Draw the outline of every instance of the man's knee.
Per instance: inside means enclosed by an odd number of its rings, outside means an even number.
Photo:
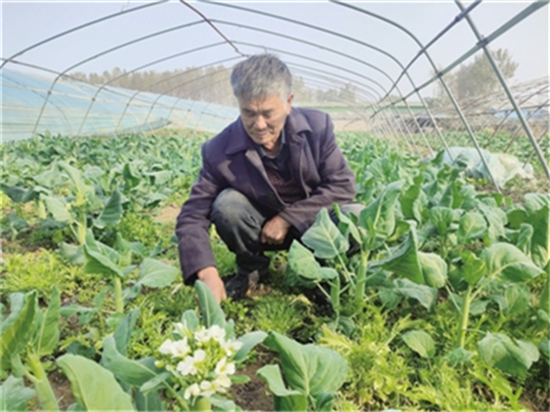
[[[256,210],[248,198],[243,194],[238,191],[231,188],[227,188],[222,191],[214,201],[211,216],[212,222],[217,226],[227,226],[234,227],[243,223],[244,222],[250,223],[250,221],[257,214]]]

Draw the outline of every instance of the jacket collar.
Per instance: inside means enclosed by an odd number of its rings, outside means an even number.
[[[255,150],[254,143],[247,134],[244,128],[241,117],[239,117],[233,124],[230,131],[227,146],[225,152],[228,156],[242,151]],[[305,117],[299,109],[293,107],[285,123],[285,131],[288,141],[292,145],[298,143],[303,139],[302,132],[311,132],[311,129]]]

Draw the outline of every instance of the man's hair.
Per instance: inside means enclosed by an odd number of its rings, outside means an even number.
[[[234,66],[230,79],[234,94],[237,98],[246,100],[258,98],[263,98],[275,95],[278,95],[284,103],[291,93],[292,79],[290,71],[284,62],[274,55],[270,54],[259,54],[250,57]]]

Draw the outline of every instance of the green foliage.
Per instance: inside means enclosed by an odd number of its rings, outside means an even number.
[[[0,283],[0,290],[2,294],[6,294],[19,291],[24,292],[35,290],[39,292],[41,296],[48,296],[54,284],[57,284],[62,291],[70,295],[75,293],[77,285],[77,279],[81,274],[81,268],[66,265],[62,260],[57,253],[42,249],[42,250],[32,253],[15,253],[3,256],[4,263],[1,267],[2,279]]]
[[[275,291],[270,295],[264,296],[258,299],[254,308],[253,315],[253,323],[256,329],[263,330],[271,330],[284,335],[292,335],[299,328],[303,327],[305,319],[304,318],[305,312],[303,307],[304,303],[294,297],[281,294]]]

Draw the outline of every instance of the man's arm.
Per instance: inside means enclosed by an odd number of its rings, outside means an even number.
[[[336,139],[334,134],[332,122],[327,114],[324,132],[320,137],[320,155],[318,171],[321,181],[318,187],[312,192],[308,198],[295,202],[278,215],[302,233],[306,231],[311,225],[320,209],[325,207],[329,208],[335,203],[347,203],[354,200],[356,191],[355,186],[355,179],[353,173],[349,167],[344,156],[336,143]]]
[[[177,219],[176,232],[178,238],[179,258],[185,284],[191,285],[198,277],[198,273],[203,269],[216,266],[214,257],[210,242],[209,230],[211,222],[209,218],[213,201],[225,186],[214,175],[205,157],[205,146],[203,146],[202,154],[203,162],[203,167],[187,201],[185,202]]]
[[[200,270],[197,274],[198,279],[205,283],[211,291],[219,304],[221,300],[226,298],[226,292],[224,284],[219,275],[217,268],[212,266]]]

